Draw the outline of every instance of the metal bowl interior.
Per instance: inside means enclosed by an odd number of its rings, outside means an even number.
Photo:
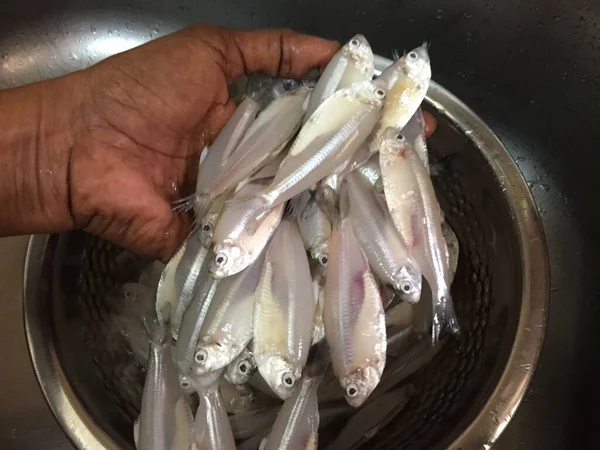
[[[439,127],[428,143],[433,161],[455,154],[451,175],[435,177],[435,187],[448,222],[456,232],[460,245],[459,265],[452,291],[461,327],[460,338],[448,337],[438,351],[424,355],[431,361],[407,379],[412,393],[406,404],[390,422],[372,432],[372,438],[362,449],[487,448],[497,439],[520,402],[535,367],[543,339],[549,290],[548,265],[544,238],[537,212],[526,183],[503,145],[480,119],[454,96],[437,84],[432,84],[425,106],[439,119]],[[136,280],[147,261],[142,261],[110,244],[83,233],[76,232],[58,236],[32,238],[29,248],[25,279],[25,320],[30,351],[37,375],[48,402],[61,425],[78,448],[133,448],[132,421],[138,411],[144,374],[144,364],[122,334],[113,332],[112,317],[124,309],[119,294],[123,283]],[[322,445],[339,431],[340,423],[333,421],[322,431]],[[388,360],[388,367],[411,365],[406,356]],[[378,61],[379,67],[390,62],[382,59]]]

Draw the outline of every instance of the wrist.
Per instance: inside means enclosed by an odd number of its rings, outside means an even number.
[[[0,134],[0,226],[0,235],[47,233],[65,231],[75,227],[70,208],[70,162],[84,100],[85,73],[79,72],[67,76],[5,91],[0,91],[0,123],[2,127]]]

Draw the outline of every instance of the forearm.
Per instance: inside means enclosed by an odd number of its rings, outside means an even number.
[[[69,198],[69,164],[76,128],[78,104],[80,100],[80,73],[15,89],[0,91],[0,236],[23,234],[59,232],[72,228],[74,224],[70,211]]]

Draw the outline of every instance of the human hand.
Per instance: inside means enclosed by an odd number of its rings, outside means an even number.
[[[200,150],[213,139],[236,108],[228,93],[228,84],[244,73],[258,72],[290,78],[300,78],[312,68],[326,64],[338,47],[337,43],[284,30],[241,31],[203,25],[188,28],[125,53],[114,56],[83,72],[86,86],[83,106],[71,155],[70,172],[70,206],[75,226],[102,237],[139,254],[167,259],[189,231],[189,217],[173,213],[170,202],[183,195],[182,188],[194,185]]]

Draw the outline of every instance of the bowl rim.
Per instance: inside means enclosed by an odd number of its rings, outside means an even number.
[[[488,449],[495,443],[510,421],[523,398],[536,368],[545,335],[550,288],[548,252],[541,221],[531,192],[516,163],[500,140],[474,112],[446,89],[432,80],[425,101],[458,127],[480,149],[500,183],[514,218],[520,240],[520,251],[522,270],[521,308],[516,333],[508,359],[497,384],[473,420],[449,445],[448,449]],[[114,449],[119,447],[108,434],[98,426],[75,394],[58,359],[47,317],[41,313],[39,298],[40,278],[44,256],[50,240],[49,235],[33,235],[29,241],[25,263],[23,299],[23,313],[28,349],[37,380],[50,409],[67,436],[77,448],[91,450]],[[376,75],[390,65],[393,60],[375,55]]]

